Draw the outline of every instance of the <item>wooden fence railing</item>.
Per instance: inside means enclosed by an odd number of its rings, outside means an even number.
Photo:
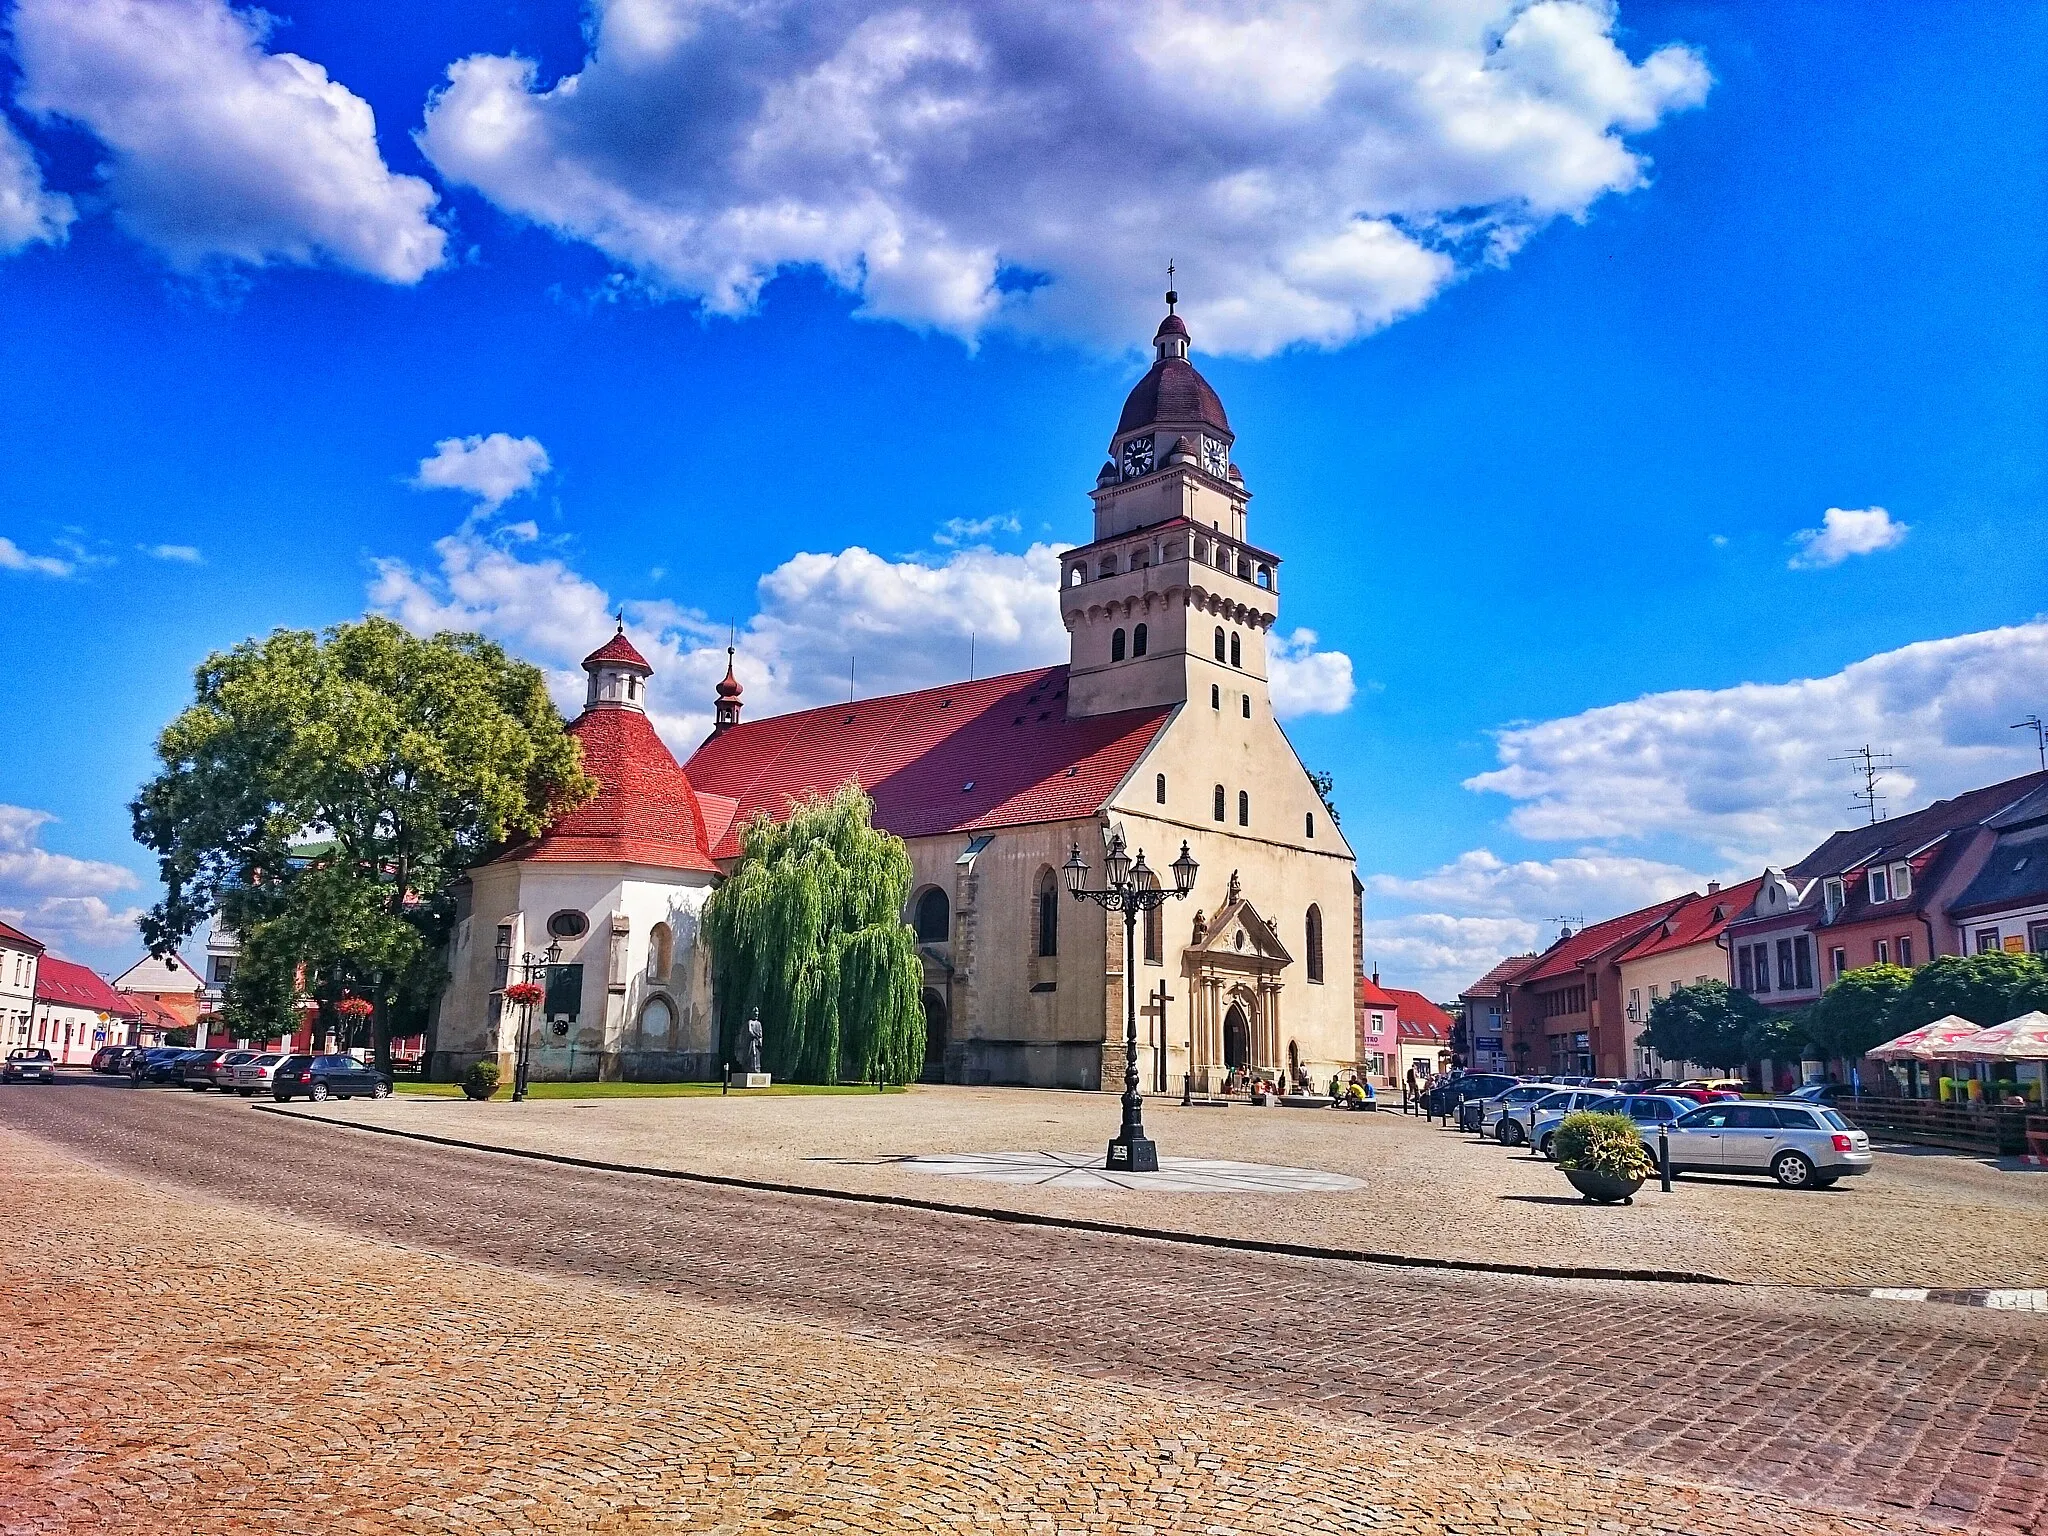
[[[1863,1097],[1839,1102],[1836,1107],[1850,1122],[1876,1137],[1946,1147],[1996,1156],[2016,1156],[2028,1152],[2028,1112],[2017,1108],[1956,1106],[1908,1099]]]

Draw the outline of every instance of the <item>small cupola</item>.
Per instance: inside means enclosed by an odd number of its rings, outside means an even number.
[[[735,646],[728,646],[728,671],[716,688],[717,698],[715,709],[714,736],[740,723],[743,688],[734,671]]]
[[[624,634],[622,615],[613,638],[584,659],[582,665],[589,678],[586,696],[586,709],[614,707],[645,711],[646,682],[652,673],[651,667]]]

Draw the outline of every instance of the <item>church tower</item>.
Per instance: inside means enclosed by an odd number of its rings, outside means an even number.
[[[1067,710],[1071,717],[1190,701],[1250,700],[1269,715],[1265,639],[1277,617],[1278,557],[1246,541],[1247,488],[1231,454],[1235,440],[1219,396],[1188,360],[1190,334],[1167,291],[1168,312],[1154,336],[1155,363],[1128,395],[1094,490],[1094,539],[1062,558],[1061,612],[1071,637]]]

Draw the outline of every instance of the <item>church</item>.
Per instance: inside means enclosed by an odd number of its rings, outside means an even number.
[[[1272,711],[1266,643],[1278,616],[1281,558],[1249,540],[1246,487],[1221,399],[1188,359],[1190,337],[1169,293],[1151,367],[1127,397],[1093,489],[1093,539],[1062,556],[1058,598],[1071,646],[1065,664],[750,721],[732,669],[718,688],[713,733],[679,766],[644,715],[648,665],[622,631],[586,659],[587,706],[571,727],[602,790],[596,800],[470,873],[431,1046],[437,1076],[493,1054],[509,1069],[516,1042],[502,988],[531,974],[549,981],[530,1044],[534,1076],[705,1078],[720,1070],[709,961],[698,938],[698,912],[750,820],[856,779],[873,799],[877,825],[905,839],[914,873],[907,913],[923,965],[929,1081],[1120,1089],[1125,1068],[1123,918],[1068,896],[1059,870],[1077,846],[1099,884],[1109,828],[1162,872],[1185,842],[1200,868],[1192,894],[1141,918],[1136,952],[1141,1082],[1151,1091],[1214,1090],[1232,1068],[1300,1069],[1318,1082],[1355,1065],[1360,909],[1354,857]]]

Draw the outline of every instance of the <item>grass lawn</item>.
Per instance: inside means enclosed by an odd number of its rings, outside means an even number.
[[[529,1083],[529,1099],[599,1099],[720,1095],[723,1086],[717,1082],[646,1082],[545,1081]],[[765,1089],[734,1090],[746,1095],[809,1095],[874,1094],[874,1087],[862,1085],[837,1085],[777,1084]],[[394,1084],[396,1092],[406,1095],[451,1098],[462,1096],[459,1084],[418,1082],[401,1079]],[[512,1085],[508,1082],[501,1086],[498,1098],[509,1099]],[[901,1087],[886,1087],[881,1092],[901,1093]]]

